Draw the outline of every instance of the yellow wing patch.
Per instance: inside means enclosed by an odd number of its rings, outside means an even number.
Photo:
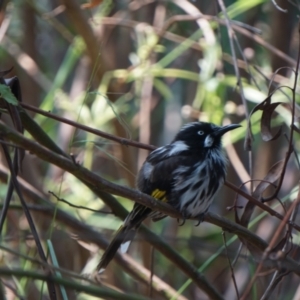
[[[160,189],[156,189],[152,192],[151,196],[163,202],[166,202],[167,200],[166,196],[165,198],[166,191],[158,190]]]

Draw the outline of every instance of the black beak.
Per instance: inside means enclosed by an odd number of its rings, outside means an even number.
[[[222,127],[217,128],[214,132],[214,136],[216,137],[220,137],[226,133],[227,132],[234,129],[241,127],[241,125],[237,124],[229,124],[231,125],[227,125]]]

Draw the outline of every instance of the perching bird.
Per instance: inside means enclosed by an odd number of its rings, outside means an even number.
[[[137,180],[137,188],[142,192],[152,196],[158,200],[170,204],[182,214],[183,220],[187,218],[196,217],[201,222],[209,208],[215,194],[224,182],[226,170],[226,159],[222,149],[221,140],[222,136],[227,132],[236,128],[240,127],[240,125],[232,124],[221,127],[211,123],[199,122],[193,122],[183,126],[170,144],[158,148],[150,153],[139,172]],[[155,221],[163,218],[166,216],[159,212],[153,211],[149,208],[138,203],[135,203],[133,209],[126,218],[103,255],[97,269],[99,273],[103,272],[119,248],[119,246],[122,253],[126,252],[137,230],[141,224],[147,217],[151,217]]]

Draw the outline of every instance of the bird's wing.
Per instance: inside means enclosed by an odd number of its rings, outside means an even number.
[[[150,159],[145,162],[139,173],[137,183],[139,190],[154,197],[162,201],[167,201],[166,197],[170,192],[173,186],[186,177],[190,175],[193,170],[196,158],[192,155],[173,155],[167,157],[164,153],[163,157],[150,157]]]

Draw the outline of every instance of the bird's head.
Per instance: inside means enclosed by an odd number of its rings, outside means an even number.
[[[207,148],[205,149],[219,148],[221,145],[221,139],[223,135],[227,132],[236,128],[240,127],[242,126],[237,124],[233,124],[222,126],[218,126],[212,123],[200,122],[193,122],[184,125],[175,137],[173,143],[185,145],[189,148],[202,148],[200,149]]]

